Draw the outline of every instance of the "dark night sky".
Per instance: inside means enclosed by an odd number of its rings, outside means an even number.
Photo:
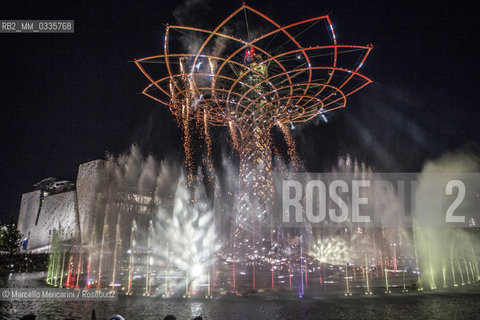
[[[128,151],[130,145],[135,142],[145,151],[160,159],[168,155],[179,160],[183,155],[180,133],[167,109],[139,94],[148,81],[129,60],[161,53],[164,23],[178,23],[173,14],[183,12],[185,24],[212,28],[240,5],[242,1],[128,1],[125,5],[114,2],[52,1],[38,1],[26,2],[5,0],[0,3],[0,19],[75,19],[75,34],[0,34],[0,104],[2,112],[1,141],[1,169],[2,189],[0,203],[0,218],[5,223],[9,216],[17,217],[22,193],[31,191],[33,184],[48,176],[75,179],[79,163],[105,157],[106,151],[116,154]],[[295,1],[282,0],[252,1],[248,4],[285,25],[299,20],[330,13],[340,44],[374,44],[374,49],[361,71],[376,82],[349,99],[347,108],[329,116],[329,124],[311,124],[296,129],[299,152],[311,171],[327,170],[339,155],[347,153],[379,170],[388,171],[419,171],[425,161],[462,146],[468,142],[479,143],[477,103],[480,77],[478,8],[465,1]],[[221,135],[213,141],[218,146],[223,140]]]

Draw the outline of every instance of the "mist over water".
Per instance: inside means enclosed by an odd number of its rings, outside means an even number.
[[[349,221],[341,224],[326,227],[306,221],[303,225],[292,227],[279,223],[281,208],[272,207],[272,219],[252,230],[250,237],[238,236],[240,227],[236,224],[236,204],[239,188],[238,167],[230,157],[223,156],[211,181],[199,167],[194,185],[188,188],[183,165],[143,155],[137,146],[132,146],[128,153],[117,156],[110,155],[102,162],[96,187],[91,233],[67,252],[62,245],[54,245],[47,280],[49,284],[62,283],[70,287],[116,288],[126,295],[191,295],[210,296],[215,292],[245,291],[264,288],[293,290],[302,296],[306,289],[339,290],[351,295],[352,290],[359,290],[369,294],[376,287],[386,287],[388,292],[391,286],[432,289],[472,283],[478,280],[478,251],[473,230],[427,228],[415,222],[413,228],[400,224],[356,224]],[[414,217],[428,217],[432,197],[428,193],[431,180],[423,177],[433,172],[452,173],[478,171],[478,157],[466,153],[450,154],[426,164],[419,180],[415,201]],[[381,175],[348,155],[338,158],[325,183],[334,178],[349,177],[348,184],[353,179],[380,179]],[[300,171],[276,154],[273,168],[275,190],[281,189],[281,181],[299,174],[307,181],[318,178],[316,174]],[[400,199],[386,193],[381,206],[386,211],[398,213]],[[374,208],[368,205],[363,207],[361,214],[366,214]],[[67,261],[70,267],[62,269],[60,261]]]
[[[109,155],[103,165],[98,182],[94,213],[93,232],[88,247],[87,284],[103,287],[108,280],[110,286],[122,286],[129,293],[133,293],[135,280],[139,278],[145,278],[143,291],[149,295],[151,286],[160,276],[160,267],[163,263],[162,277],[180,278],[185,276],[190,278],[188,285],[195,285],[197,280],[204,279],[213,260],[213,255],[217,249],[213,207],[213,202],[208,198],[200,178],[195,187],[187,189],[183,167],[164,161],[157,161],[151,156],[144,157],[138,147],[132,146],[130,152],[117,157]],[[170,295],[170,288],[165,287],[165,293]],[[168,270],[170,264],[176,267]],[[200,171],[199,177],[203,177]]]
[[[468,149],[448,153],[435,160],[427,161],[419,178],[419,184],[415,198],[414,229],[415,245],[419,268],[422,274],[418,281],[423,285],[432,289],[469,284],[479,279],[478,261],[479,253],[477,228],[468,229],[451,227],[446,228],[425,227],[425,223],[420,225],[419,220],[426,221],[437,221],[445,219],[443,210],[432,210],[432,208],[449,207],[440,203],[435,193],[438,184],[445,185],[450,181],[457,179],[460,173],[478,173],[480,169],[480,156]],[[471,210],[478,210],[478,193],[476,197],[465,197],[462,205]],[[430,174],[441,174],[441,179],[432,180],[428,178]],[[478,222],[473,219],[467,223],[473,226]]]

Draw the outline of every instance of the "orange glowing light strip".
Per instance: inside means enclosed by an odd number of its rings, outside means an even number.
[[[179,103],[174,102],[181,98],[188,102],[190,96],[195,109],[190,114],[190,118],[208,122],[213,125],[232,125],[230,113],[234,112],[241,118],[247,116],[247,112],[254,113],[260,99],[266,99],[266,103],[277,108],[277,120],[285,121],[300,122],[308,121],[320,112],[324,113],[346,106],[346,97],[356,92],[373,81],[358,72],[372,49],[372,46],[338,45],[332,23],[328,15],[304,20],[283,27],[268,17],[244,4],[225,19],[212,31],[192,27],[178,26],[167,26],[164,41],[164,54],[138,59],[134,61],[137,66],[151,83],[141,93],[169,107],[173,113],[178,114]],[[248,42],[230,35],[218,32],[221,28],[243,9],[247,9],[270,23],[277,28]],[[326,20],[334,44],[304,48],[287,30],[296,26],[322,20]],[[169,29],[180,29],[198,32],[206,33],[209,35],[195,54],[170,54],[168,47]],[[193,68],[188,79],[189,86],[184,84],[184,90],[179,85],[186,74],[177,74],[173,72],[170,59],[175,58],[193,58],[193,66],[197,65],[197,61],[200,57],[208,59],[210,66],[210,73],[196,72]],[[265,60],[259,62],[258,66],[272,62],[282,70],[267,76],[255,70],[257,65],[249,66],[235,61],[234,58],[243,50],[250,47],[267,56]],[[256,45],[259,41],[282,32],[298,49],[275,55],[271,55],[268,51]],[[225,38],[239,43],[242,45],[226,58],[204,54],[202,52],[214,36]],[[338,48],[349,48],[367,50],[360,62],[352,70],[343,68],[337,67]],[[161,59],[165,61],[168,76],[155,81],[146,71],[140,63]],[[327,49],[333,49],[333,66],[312,67],[313,61],[308,53]],[[280,60],[284,56],[301,53],[309,68],[296,68],[288,70]],[[235,65],[243,70],[239,76],[234,77],[222,74],[227,64]],[[312,82],[313,70],[328,70],[328,80],[320,82]],[[330,85],[335,72],[350,73],[339,85]],[[342,89],[356,76],[365,82],[346,92]],[[196,77],[211,77],[211,83],[209,87],[197,86]],[[165,101],[148,92],[154,86],[170,101]],[[303,72],[308,73],[308,80],[300,83],[292,81],[293,77],[299,76]],[[247,74],[256,76],[256,82],[252,85],[242,80]],[[263,85],[269,85],[272,90],[265,92],[256,90]],[[222,63],[215,71],[212,63],[213,59]],[[332,91],[325,97],[320,96],[327,87]],[[259,96],[254,99],[249,98],[247,94],[256,92]],[[238,92],[236,88],[238,83],[247,91]],[[271,82],[280,77],[286,77],[276,84]],[[294,90],[302,90],[304,94],[293,94]],[[285,112],[285,106],[289,106],[291,116]],[[334,100],[330,98],[340,92],[340,97]],[[320,89],[316,92],[309,92],[315,87]],[[279,92],[286,90],[290,91],[284,95]],[[164,84],[168,84],[169,90],[164,89]],[[240,99],[235,102],[232,95]],[[278,86],[286,81],[286,85]],[[292,99],[296,99],[296,103],[292,103]],[[204,95],[212,96],[206,99]],[[275,98],[268,96],[273,94]],[[174,85],[176,91],[172,89]]]

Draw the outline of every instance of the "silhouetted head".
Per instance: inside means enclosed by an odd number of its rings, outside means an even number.
[[[198,316],[193,319],[194,320],[202,320],[204,319],[200,316]]]
[[[165,320],[176,320],[175,316],[171,315],[167,315],[164,319]]]

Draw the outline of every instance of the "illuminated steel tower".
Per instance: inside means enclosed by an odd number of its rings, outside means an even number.
[[[282,26],[257,10],[244,4],[212,30],[181,26],[166,26],[163,54],[134,60],[137,66],[151,82],[142,93],[167,106],[183,129],[187,169],[192,180],[194,171],[191,144],[192,129],[196,126],[204,139],[208,157],[211,158],[210,126],[225,126],[229,128],[231,143],[240,156],[239,191],[236,208],[236,224],[239,230],[249,230],[255,232],[263,222],[270,222],[269,209],[272,199],[272,141],[271,130],[276,126],[281,130],[288,146],[288,153],[293,163],[297,161],[294,139],[291,134],[295,124],[308,121],[316,117],[326,120],[324,113],[347,106],[347,97],[369,84],[371,80],[358,72],[373,46],[344,45],[338,44],[330,18],[326,15]],[[238,30],[240,25],[244,25],[244,30]]]

